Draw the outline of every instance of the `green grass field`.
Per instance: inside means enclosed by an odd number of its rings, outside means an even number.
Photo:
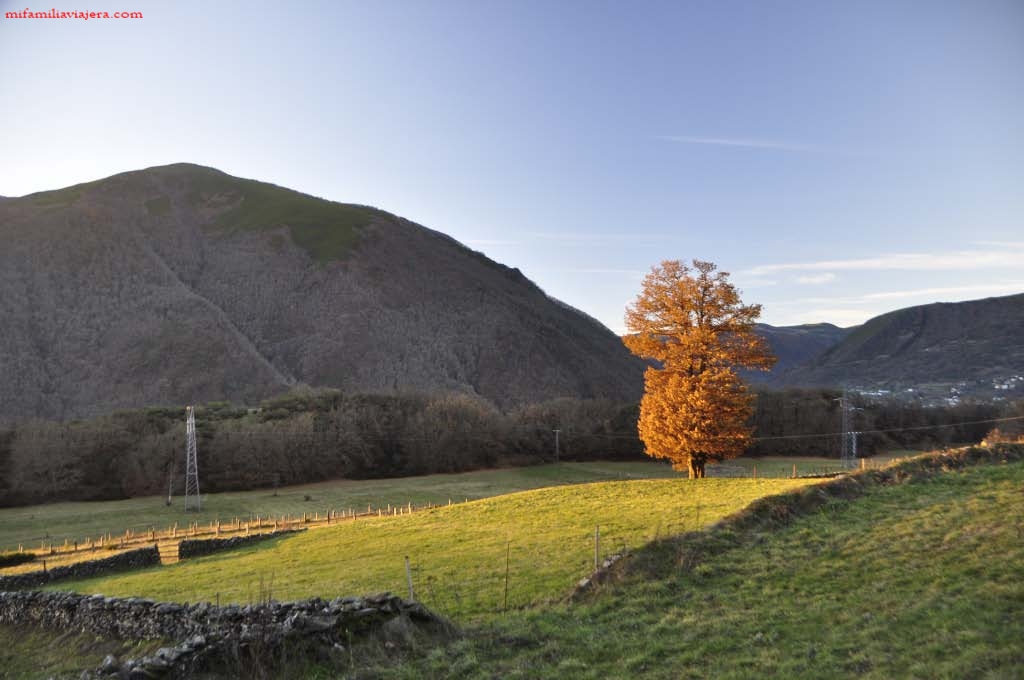
[[[711,678],[1021,678],[1024,663],[1024,513],[1024,462],[973,467],[895,486],[878,486],[855,500],[833,502],[777,531],[745,535],[735,548],[709,556],[692,570],[679,568],[675,550],[649,549],[648,566],[582,604],[560,605],[511,614],[472,629],[462,640],[379,673],[393,678],[607,678],[612,677]]]
[[[347,670],[310,666],[309,677],[451,678],[764,677],[809,678],[1020,678],[1024,662],[1024,499],[1024,461],[917,474],[898,484],[854,484],[856,495],[834,495],[784,525],[774,520],[673,536],[711,523],[763,495],[822,482],[778,479],[638,480],[545,488],[404,516],[345,524],[185,563],[67,585],[69,589],[163,599],[241,601],[405,589],[404,556],[410,555],[418,599],[462,624],[464,635],[446,646],[390,652]],[[95,665],[106,642],[79,635],[22,632],[0,626],[0,642],[8,651],[9,677],[42,677]],[[617,570],[619,577],[577,603],[564,600],[576,580],[593,567],[593,525],[602,524],[602,555],[629,546],[637,549]],[[506,548],[509,559],[509,611],[503,612]],[[74,646],[75,664],[61,659],[62,645]],[[782,498],[766,507],[810,507]],[[823,498],[810,488],[802,498]]]
[[[528,491],[396,517],[364,519],[274,540],[242,550],[121,575],[63,584],[60,588],[112,596],[144,596],[161,600],[249,602],[271,597],[281,600],[318,596],[326,598],[383,591],[406,593],[404,557],[410,557],[417,598],[432,609],[460,621],[499,612],[505,605],[505,571],[508,558],[508,608],[517,608],[562,598],[576,581],[593,570],[596,527],[600,526],[602,556],[639,546],[653,538],[705,526],[747,505],[754,499],[812,483],[806,480],[728,479],[664,479],[590,483]]]
[[[116,536],[128,529],[142,533],[150,528],[161,529],[178,522],[182,527],[192,522],[226,521],[236,517],[294,515],[352,508],[365,510],[367,506],[446,504],[451,499],[454,503],[549,486],[621,479],[676,478],[680,476],[666,465],[653,462],[620,463],[600,462],[596,463],[567,463],[464,473],[375,480],[341,480],[281,488],[204,495],[202,513],[184,512],[182,498],[178,497],[171,508],[165,507],[165,497],[155,496],[116,501],[63,503],[0,509],[0,550],[15,550],[20,543],[27,548],[39,548],[41,541],[58,544],[108,533]]]
[[[340,480],[283,488],[204,495],[202,513],[184,513],[181,497],[168,509],[164,497],[156,496],[113,501],[63,503],[0,509],[0,551],[16,550],[20,544],[29,549],[38,549],[41,543],[55,544],[108,534],[119,535],[128,530],[140,533],[152,528],[160,530],[177,523],[183,527],[192,522],[207,523],[256,516],[302,515],[352,508],[365,510],[367,506],[443,504],[483,498],[554,485],[648,478],[681,478],[680,474],[660,462],[590,462],[555,464],[464,473],[377,480]],[[756,464],[758,477],[789,477],[795,464],[800,475],[836,469],[839,461],[820,458],[773,457],[763,459],[743,458],[727,462],[730,473],[750,477]],[[879,457],[874,464],[886,461],[891,457]]]

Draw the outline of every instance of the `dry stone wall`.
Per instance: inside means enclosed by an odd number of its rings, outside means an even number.
[[[217,606],[207,603],[189,604],[163,603],[141,598],[117,598],[61,592],[26,591],[22,592],[0,592],[0,624],[37,626],[62,631],[89,632],[100,636],[134,640],[160,639],[178,642],[160,649],[154,655],[136,660],[119,661],[111,657],[93,675],[117,675],[125,677],[152,677],[166,675],[181,677],[229,658],[238,658],[239,652],[249,649],[267,653],[288,642],[300,643],[328,652],[342,650],[355,639],[374,634],[402,643],[410,637],[414,628],[429,629],[431,633],[451,632],[450,624],[417,603],[403,600],[388,593],[363,597],[348,597],[328,601],[317,598],[294,602],[272,602],[243,606]]]
[[[180,542],[178,551],[179,559],[184,559],[208,555],[218,552],[237,548],[284,535],[298,533],[307,529],[297,529],[295,530],[284,530],[254,535],[234,537],[230,538],[197,540],[187,539]]]

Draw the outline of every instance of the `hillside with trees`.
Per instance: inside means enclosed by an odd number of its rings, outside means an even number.
[[[233,177],[211,168],[180,164],[121,174],[103,180],[0,202],[0,284],[5,292],[0,298],[0,422],[35,418],[64,419],[101,415],[119,408],[225,400],[252,404],[303,385],[357,392],[456,392],[506,407],[564,397],[626,401],[639,398],[643,366],[606,327],[571,307],[553,300],[518,271],[495,262],[440,233],[375,208],[331,202],[269,184]]]
[[[837,343],[809,361],[773,376],[771,383],[776,386],[831,386],[848,385],[856,388],[923,391],[933,398],[962,395],[1014,397],[1018,395],[1001,386],[1024,381],[1024,377],[1024,354],[1024,294],[954,303],[937,303],[906,308],[878,316],[851,330]]]
[[[777,326],[761,323],[756,323],[753,330],[766,340],[771,351],[777,361],[770,371],[747,370],[740,372],[744,379],[753,383],[771,383],[773,379],[783,375],[789,370],[806,364],[840,342],[854,328],[843,328],[827,323],[807,324],[792,326]]]
[[[392,477],[553,462],[556,455],[553,429],[560,429],[558,454],[561,460],[643,460],[645,451],[637,432],[639,403],[562,398],[500,410],[481,398],[459,393],[429,395],[414,393],[345,394],[334,390],[285,394],[250,408],[217,401],[196,407],[201,489],[203,493],[264,488],[342,478]],[[64,500],[101,500],[167,494],[169,481],[176,495],[184,491],[185,410],[170,407],[126,410],[91,419],[66,422],[32,420],[0,429],[0,507]],[[1022,416],[1024,402],[1002,404],[982,403],[940,407],[857,399],[853,427],[861,431],[858,452],[866,456],[893,449],[926,449],[979,441],[998,428],[1004,437],[1019,437],[1020,422],[991,423],[994,418]],[[838,390],[758,390],[750,423],[754,434],[746,455],[838,456],[841,419]]]

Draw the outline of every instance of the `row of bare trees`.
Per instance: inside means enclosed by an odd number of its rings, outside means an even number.
[[[554,459],[554,428],[561,429],[560,453],[564,459],[641,457],[642,451],[636,435],[636,406],[601,400],[558,399],[503,412],[484,399],[466,394],[423,395],[398,393],[349,395],[329,391],[284,396],[254,409],[237,408],[223,402],[197,407],[197,428],[201,480],[203,492],[260,488],[346,477],[360,478],[454,472],[495,466],[533,464]],[[180,493],[185,438],[183,408],[152,408],[120,412],[96,419],[66,423],[31,421],[0,430],[0,505],[18,505],[60,500],[97,500],[166,493],[169,484]]]
[[[452,472],[508,465],[529,465],[555,459],[554,429],[559,429],[561,459],[643,459],[643,447],[637,435],[638,404],[563,398],[502,412],[481,398],[465,394],[347,394],[325,391],[289,395],[263,403],[258,409],[239,408],[224,402],[197,407],[200,473],[204,492],[270,487],[344,477],[361,478]],[[151,408],[121,412],[90,420],[69,422],[31,421],[0,429],[0,505],[19,505],[60,500],[95,500],[167,493],[169,481],[177,494],[182,490],[185,437],[183,408]],[[903,403],[862,402],[854,414],[861,456],[896,448],[927,448],[982,440],[994,427],[992,418],[1024,413],[1023,405],[970,404],[944,408],[929,408]],[[841,417],[837,391],[827,390],[760,391],[754,401],[754,438],[747,455],[838,455]],[[1021,422],[1000,423],[1006,431]]]
[[[864,399],[852,394],[853,413],[851,429],[858,431],[858,452],[861,457],[895,449],[930,449],[959,444],[980,442],[997,424],[995,420],[1017,412],[1020,408],[1015,404],[969,403],[943,407],[927,406],[910,402],[891,400],[883,401]],[[815,389],[788,389],[777,391],[760,391],[754,403],[754,441],[745,454],[757,456],[787,455],[792,456],[839,456],[842,425],[840,391]]]

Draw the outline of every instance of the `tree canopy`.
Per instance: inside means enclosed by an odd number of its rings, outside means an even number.
[[[693,259],[691,267],[679,261],[666,261],[646,275],[639,295],[626,311],[627,336],[623,341],[633,353],[652,362],[645,374],[645,393],[641,403],[638,431],[649,456],[669,459],[677,469],[687,469],[692,478],[704,477],[706,463],[738,456],[751,441],[752,397],[736,372],[739,368],[769,370],[775,361],[764,339],[753,331],[762,306],[741,304],[739,292],[713,263]]]

